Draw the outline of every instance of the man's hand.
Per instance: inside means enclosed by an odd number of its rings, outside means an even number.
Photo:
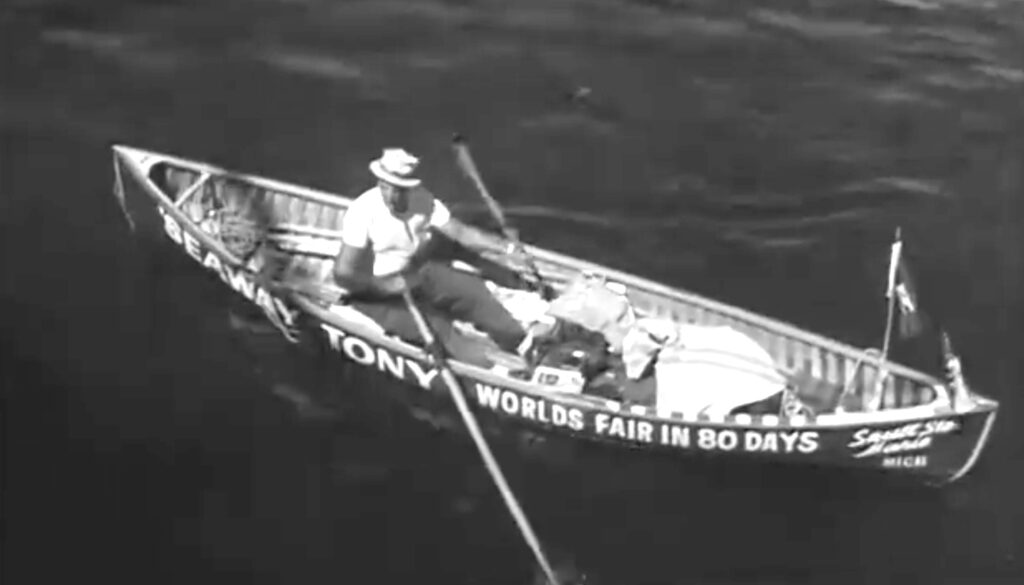
[[[505,257],[508,267],[517,273],[526,288],[539,292],[546,298],[550,298],[553,292],[534,270],[535,265],[532,259],[522,245],[518,245],[510,243]]]
[[[524,275],[531,273],[530,264],[530,258],[525,252],[521,245],[518,245],[511,242],[507,242],[501,247],[502,261],[509,269]]]
[[[375,287],[378,292],[388,296],[397,296],[409,289],[409,284],[406,278],[400,274],[379,278],[375,281]]]
[[[507,249],[506,258],[511,268],[521,272],[530,272],[531,259],[522,246],[510,242]]]
[[[375,278],[375,288],[379,293],[390,296],[399,296],[404,292],[412,289],[417,286],[420,280],[420,273],[417,269],[412,271],[406,271],[382,277]]]

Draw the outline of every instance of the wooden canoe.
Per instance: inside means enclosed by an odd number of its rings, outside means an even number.
[[[989,437],[999,403],[969,389],[969,400],[955,400],[947,382],[897,363],[879,361],[861,349],[746,310],[587,261],[529,246],[545,278],[559,286],[585,270],[622,285],[639,313],[684,324],[726,326],[749,336],[768,352],[780,372],[802,371],[807,379],[863,397],[874,389],[881,369],[887,373],[874,409],[849,412],[829,411],[807,414],[733,412],[717,415],[700,412],[668,412],[661,408],[559,390],[457,360],[452,365],[476,411],[506,430],[594,442],[635,453],[680,456],[701,453],[719,458],[739,458],[903,476],[937,486],[958,480],[974,467]],[[115,144],[113,148],[116,194],[128,222],[143,245],[171,246],[224,281],[226,294],[240,295],[262,310],[296,342],[321,344],[329,358],[397,380],[394,388],[411,403],[443,409],[447,394],[426,351],[384,333],[365,317],[325,300],[334,292],[330,278],[333,256],[338,248],[340,221],[351,199],[340,195],[220,168],[211,164]],[[212,204],[248,210],[262,218],[279,265],[268,281],[258,256],[242,261],[201,225]]]

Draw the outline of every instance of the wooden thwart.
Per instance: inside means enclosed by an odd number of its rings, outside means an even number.
[[[204,172],[195,183],[188,187],[178,198],[174,203],[176,207],[180,208],[196,193],[207,183],[212,174]]]

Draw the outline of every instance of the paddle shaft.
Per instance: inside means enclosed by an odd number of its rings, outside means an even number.
[[[884,384],[889,372],[885,367],[885,363],[888,357],[892,327],[894,318],[895,300],[895,294],[889,300],[887,314],[887,320],[883,343],[883,347],[877,361],[877,365],[878,373],[876,378],[874,392],[870,404],[870,410],[877,410],[881,403],[884,386]]]
[[[877,361],[878,372],[875,383],[875,387],[870,406],[870,410],[877,410],[881,403],[884,384],[889,372],[884,366],[888,356],[894,318],[896,299],[896,293],[893,289],[892,282],[896,277],[894,273],[898,268],[901,259],[898,253],[890,261],[890,283],[888,293],[887,317],[882,351]],[[895,233],[895,240],[899,242],[901,235],[901,230],[898,226]]]
[[[452,142],[456,153],[456,158],[459,165],[474,184],[501,230],[504,236],[519,250],[523,253],[529,270],[540,286],[545,289],[544,280],[533,258],[526,250],[519,238],[517,231],[509,226],[501,207],[491,195],[483,181],[470,153],[468,146],[459,136]]]
[[[428,348],[434,348],[435,365],[447,386],[489,472],[526,541],[550,584],[558,585],[557,579],[525,514],[521,508],[487,442],[472,411],[470,410],[460,384],[443,355],[443,349],[438,343],[435,335],[413,298],[409,289],[402,292],[405,301]]]

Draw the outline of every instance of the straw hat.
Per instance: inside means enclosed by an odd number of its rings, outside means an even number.
[[[421,184],[421,180],[413,176],[420,159],[400,148],[388,148],[383,150],[382,156],[370,163],[369,168],[374,175],[381,180],[400,187],[415,187]]]

